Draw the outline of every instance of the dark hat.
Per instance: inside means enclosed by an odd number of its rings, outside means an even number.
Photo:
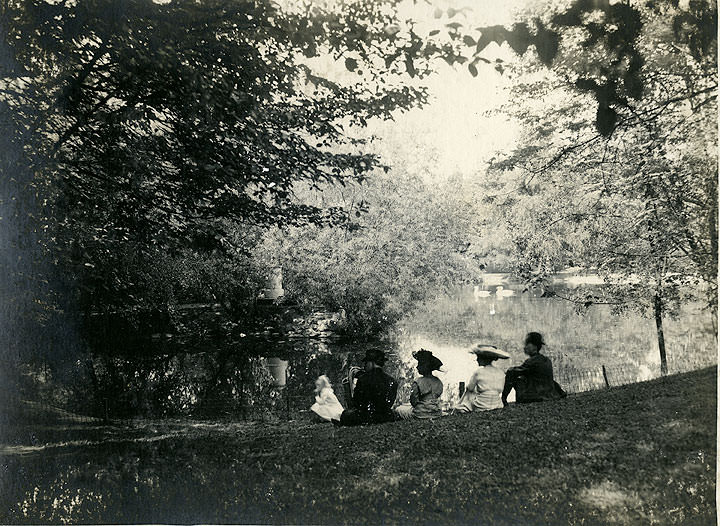
[[[420,350],[413,353],[413,357],[417,360],[419,364],[426,364],[433,370],[439,370],[443,365],[442,361],[433,355],[432,352],[424,349],[420,349]]]
[[[364,357],[362,361],[365,362],[372,362],[379,366],[383,366],[385,364],[386,358],[385,354],[382,350],[374,348],[370,348],[372,349],[367,349]]]
[[[510,357],[507,353],[497,348],[496,346],[483,344],[478,344],[469,352],[477,355],[492,359],[506,359]]]
[[[530,343],[534,345],[539,349],[543,347],[545,343],[543,336],[537,332],[529,332],[526,336],[525,342]]]

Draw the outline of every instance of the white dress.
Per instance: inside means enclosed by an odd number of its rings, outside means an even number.
[[[338,400],[331,387],[324,387],[319,394],[315,398],[316,402],[312,405],[310,409],[322,418],[328,421],[339,418],[344,409]]]
[[[479,367],[473,374],[468,382],[467,387],[465,392],[457,404],[455,409],[461,412],[469,412],[481,410],[491,410],[503,407],[501,397],[504,386],[505,379],[505,375],[503,371],[491,365]]]

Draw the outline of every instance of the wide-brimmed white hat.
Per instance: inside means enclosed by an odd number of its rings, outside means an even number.
[[[469,352],[477,355],[495,359],[506,359],[510,358],[510,355],[504,351],[500,350],[496,346],[483,344],[479,344],[469,351]]]

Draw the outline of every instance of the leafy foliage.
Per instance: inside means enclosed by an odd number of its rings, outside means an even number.
[[[359,212],[354,228],[345,231],[331,228],[312,227],[283,229],[271,233],[259,254],[261,260],[281,265],[285,272],[285,288],[290,298],[308,305],[324,305],[333,310],[344,309],[347,315],[346,334],[362,339],[380,335],[422,301],[443,288],[472,277],[479,271],[477,263],[466,252],[473,215],[472,204],[463,199],[461,187],[453,180],[435,185],[432,192],[419,176],[405,173],[400,168],[388,174],[376,174],[362,186],[345,187],[341,193],[323,192],[323,199],[331,202],[338,200]]]
[[[510,156],[494,166],[512,178],[494,186],[501,197],[494,204],[504,207],[505,222],[514,226],[520,274],[531,282],[542,282],[559,262],[597,269],[611,285],[606,295],[591,293],[566,298],[586,307],[598,303],[612,304],[616,309],[635,308],[654,313],[662,364],[666,370],[663,318],[694,297],[704,296],[713,312],[717,309],[717,140],[715,122],[717,111],[717,65],[711,41],[698,57],[694,37],[688,37],[684,44],[675,41],[675,20],[685,14],[676,6],[670,16],[651,7],[638,8],[644,24],[635,39],[634,50],[642,55],[642,67],[636,72],[643,87],[642,96],[612,102],[614,112],[605,130],[585,99],[576,100],[573,91],[592,74],[596,79],[611,78],[598,63],[607,51],[601,47],[586,55],[587,36],[565,40],[550,74],[519,85],[516,92],[535,97],[535,108],[527,105],[509,110],[528,125],[521,146]],[[703,7],[693,3],[691,11]],[[705,29],[695,28],[698,35]]]
[[[3,136],[8,150],[16,153],[2,166],[6,209],[2,219],[15,230],[35,230],[35,242],[24,249],[13,243],[9,251],[26,259],[52,262],[18,270],[50,285],[46,292],[37,286],[19,287],[35,298],[83,313],[198,300],[197,290],[183,292],[183,269],[211,256],[213,265],[247,269],[247,257],[260,229],[273,225],[344,224],[349,220],[342,208],[310,206],[293,198],[293,186],[300,181],[312,187],[358,181],[380,164],[378,158],[359,149],[346,153],[348,145],[361,146],[362,141],[345,134],[346,126],[363,125],[371,118],[389,119],[394,111],[424,102],[423,89],[387,84],[372,62],[393,45],[384,29],[393,19],[393,12],[355,2],[345,10],[318,7],[280,10],[270,3],[235,0],[153,2],[149,0],[66,2],[30,0],[2,4],[3,46],[2,82]],[[376,81],[342,85],[317,75],[307,63],[309,56],[354,53],[344,62],[376,77]],[[253,301],[256,289],[247,283],[234,291],[247,301]],[[19,196],[23,206],[11,209],[10,196]],[[203,291],[204,300],[213,300],[214,291]],[[220,274],[209,287],[222,286]],[[9,295],[21,294],[9,282]]]
[[[543,116],[526,113],[528,140],[504,166],[517,170],[489,187],[518,183],[519,195],[488,195],[488,208],[504,205],[501,230],[513,247],[510,256],[517,273],[538,280],[563,263],[580,262],[614,272],[650,277],[678,298],[696,276],[712,284],[716,271],[716,189],[708,170],[714,137],[699,137],[715,104],[716,7],[707,2],[651,2],[646,5],[577,0],[507,27],[467,28],[458,9],[436,10],[437,28],[421,36],[414,21],[401,19],[398,1],[276,4],[233,0],[155,2],[143,0],[73,2],[9,1],[1,5],[2,43],[2,143],[9,154],[0,166],[3,183],[2,220],[15,235],[2,241],[10,256],[4,292],[16,302],[15,326],[28,333],[21,316],[31,310],[33,322],[65,308],[87,318],[92,312],[159,308],[185,301],[233,301],[240,317],[250,310],[262,278],[257,265],[285,265],[291,294],[349,311],[352,335],[374,336],[435,288],[474,274],[477,255],[469,202],[447,194],[434,196],[412,172],[393,178],[379,174],[383,161],[353,130],[426,102],[427,92],[409,79],[431,75],[435,59],[465,66],[474,77],[489,60],[481,55],[491,43],[507,44],[521,56],[533,48],[541,65],[553,67],[554,81],[598,107],[592,116],[577,108],[554,108]],[[318,72],[317,63],[327,57],[346,72],[342,82]],[[586,170],[572,181],[577,191],[568,190],[563,169]],[[529,158],[545,162],[525,173],[517,166]],[[620,175],[608,183],[608,151]],[[562,209],[563,199],[582,204],[568,215]],[[629,252],[635,239],[641,240],[642,255]],[[370,176],[379,179],[366,189],[357,185]],[[672,148],[683,148],[679,158],[665,155]],[[652,162],[638,157],[638,151],[651,152]],[[492,65],[501,73],[509,68],[498,61]],[[623,232],[617,244],[607,232]]]
[[[506,44],[519,55],[525,55],[532,47],[540,64],[555,68],[571,59],[575,67],[565,69],[568,78],[579,91],[591,94],[596,104],[595,126],[601,135],[610,136],[622,121],[624,112],[632,112],[633,106],[651,91],[652,87],[643,70],[651,51],[644,46],[643,36],[647,23],[662,18],[668,21],[670,31],[666,43],[683,49],[697,62],[713,61],[717,51],[717,7],[713,1],[693,0],[680,7],[678,0],[654,0],[644,3],[611,2],[607,0],[573,0],[542,5],[542,14],[528,7],[526,17],[533,21],[519,21],[508,28],[498,25],[473,29],[458,21],[447,23],[443,29],[431,31],[430,36],[449,34],[450,43],[440,46],[433,43],[432,37],[422,49],[425,56],[435,55],[451,64],[466,64],[471,75],[478,76],[477,64],[490,61],[481,54],[490,43]],[[575,54],[569,55],[562,50],[569,43],[575,46]],[[452,19],[458,12],[450,8],[446,14]],[[496,69],[503,74],[506,67],[498,62]],[[576,60],[584,56],[593,56],[595,60]],[[438,19],[445,13],[440,10]]]

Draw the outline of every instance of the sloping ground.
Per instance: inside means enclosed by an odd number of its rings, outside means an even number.
[[[206,425],[175,422],[90,431],[84,442],[73,429],[73,440],[44,444],[39,429],[32,449],[21,441],[3,449],[0,522],[191,522],[365,524],[491,524],[495,525],[584,524],[715,524],[716,402],[716,370],[709,369],[659,380],[573,396],[559,402],[516,407],[484,414],[451,416],[435,422],[403,422],[378,426],[336,429],[328,425]]]

